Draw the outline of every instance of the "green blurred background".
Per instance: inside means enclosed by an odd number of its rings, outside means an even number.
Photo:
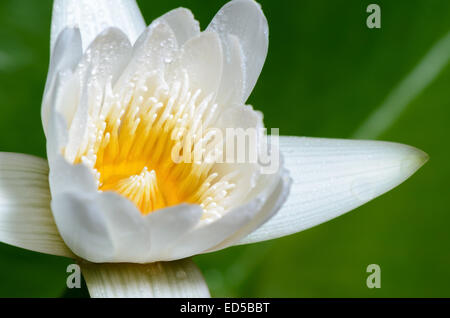
[[[276,240],[252,245],[236,247],[194,258],[203,271],[213,296],[238,297],[450,297],[450,197],[449,193],[450,167],[450,124],[450,67],[447,62],[438,77],[409,103],[394,122],[379,138],[413,145],[430,153],[431,160],[412,178],[391,192],[344,216],[303,232]],[[450,0],[413,1],[309,0],[290,1],[260,0],[270,26],[269,54],[261,76],[248,102],[264,112],[266,127],[280,127],[280,134],[349,138],[391,92],[417,65],[434,44],[450,30]],[[40,105],[48,65],[51,0],[1,0],[0,8],[0,151],[22,152],[45,157],[45,141],[40,118]],[[87,289],[69,290],[65,287],[66,267],[72,260],[35,253],[0,244],[0,297],[87,297]],[[150,1],[140,0],[139,4],[148,23],[169,10],[181,6],[191,9],[204,28],[225,1],[181,0]],[[374,1],[381,6],[382,29],[368,29],[365,22],[368,15],[365,8]],[[366,284],[366,266],[373,263],[381,265],[381,289],[367,289]]]

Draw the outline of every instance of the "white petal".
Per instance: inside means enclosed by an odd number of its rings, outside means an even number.
[[[49,86],[49,91],[45,92],[42,111],[44,127],[47,139],[47,154],[49,158],[54,153],[60,153],[62,147],[66,147],[67,135],[67,128],[71,129],[70,134],[75,135],[74,141],[80,142],[86,131],[88,111],[98,111],[99,103],[103,100],[107,88],[111,87],[129,60],[131,53],[131,46],[125,34],[117,28],[110,28],[103,31],[93,42],[75,65],[68,63],[57,63],[57,65],[68,65],[72,67],[59,70]],[[77,29],[67,29],[61,33],[61,37],[66,34],[70,35],[73,42],[79,42],[79,33]],[[70,46],[63,50],[68,41],[61,39],[57,44],[61,42],[61,55],[70,51]],[[69,147],[75,147],[77,142],[73,141]],[[49,80],[52,76],[53,72],[49,72]],[[53,125],[53,130],[48,126]],[[59,146],[54,143],[59,142]]]
[[[180,205],[163,209],[147,215],[143,216],[134,204],[126,198],[114,192],[98,192],[94,179],[89,169],[83,165],[72,165],[66,162],[64,158],[55,156],[51,164],[51,171],[50,178],[52,193],[52,209],[56,223],[64,240],[74,253],[84,259],[94,262],[124,262],[145,263],[170,259],[169,248],[198,223],[202,213],[201,207],[194,205]]]
[[[116,85],[117,91],[130,90],[129,83],[141,80],[145,81],[145,77],[149,77],[149,74],[155,73],[162,78],[168,62],[173,60],[178,49],[177,41],[174,33],[169,24],[163,20],[159,20],[152,23],[141,35],[136,42],[133,48],[133,52],[130,61]]]
[[[164,20],[168,24],[175,34],[177,42],[180,47],[186,42],[190,39],[199,35],[200,33],[200,29],[198,21],[196,21],[193,15],[190,10],[183,8],[178,8],[173,10],[172,10],[157,19],[160,20]]]
[[[189,79],[189,84],[192,91],[200,89],[204,97],[210,94],[216,95],[221,80],[223,65],[223,58],[220,40],[217,34],[213,32],[202,32],[199,36],[192,38],[185,43],[178,59],[168,65],[168,70],[170,77],[167,81],[176,80],[183,77],[183,72],[187,72]]]
[[[0,156],[0,242],[39,252],[68,257],[74,256],[64,243],[55,225],[50,208],[50,194],[48,186],[48,163],[43,159],[28,155],[2,152]]]
[[[226,52],[231,52],[228,48],[229,34],[234,35],[239,39],[244,57],[245,75],[243,101],[246,101],[256,83],[262,69],[267,54],[268,46],[268,28],[267,21],[263,13],[259,4],[252,0],[233,0],[223,6],[213,19],[208,29],[216,32],[221,35],[222,42]]]
[[[180,238],[170,251],[170,254],[174,259],[188,257],[196,254],[218,250],[230,246],[266,221],[276,213],[286,199],[290,184],[290,179],[285,170],[281,169],[279,173],[263,176],[259,179],[257,184],[248,195],[249,201],[231,210],[217,220],[210,222],[201,222],[198,227],[194,228],[184,236]]]
[[[292,180],[289,176],[288,172],[282,168],[280,172],[280,178],[276,178],[276,185],[274,189],[270,189],[267,184],[264,184],[266,191],[269,190],[266,195],[265,201],[263,205],[256,216],[252,217],[251,221],[238,229],[235,233],[219,244],[207,251],[210,252],[222,249],[235,244],[250,233],[272,218],[278,211],[285,202],[288,197]],[[270,178],[270,174],[265,176]]]
[[[324,222],[356,208],[361,205],[390,190],[404,181],[425,163],[428,157],[424,152],[409,146],[395,143],[376,141],[330,139],[289,137],[280,137],[280,148],[286,160],[286,168],[290,170],[291,175],[294,180],[288,200],[278,213],[261,227],[242,240],[239,244],[251,243],[280,237],[304,230]]]
[[[209,291],[205,281],[198,267],[190,259],[178,260],[180,261],[153,263],[144,265],[123,263],[115,264],[97,264],[82,262],[80,265],[91,297],[97,298],[199,298],[210,297]]]
[[[70,79],[75,68],[82,56],[81,36],[79,30],[80,29],[67,28],[61,31],[56,41],[55,46],[50,59],[50,63],[42,102],[41,115],[44,131],[47,135],[47,127],[50,108],[56,101],[64,84]]]
[[[98,34],[108,27],[116,27],[122,30],[128,37],[131,43],[135,43],[134,42],[145,28],[145,22],[135,1],[135,0],[54,0],[51,31],[51,46],[52,52],[59,33],[67,27],[78,27],[81,33],[83,49],[86,49]]]
[[[64,115],[64,118],[69,127],[69,139],[71,142],[67,147],[66,153],[70,153],[75,152],[86,137],[87,132],[86,128],[89,124],[88,120],[88,113],[93,112],[98,112],[105,97],[108,85],[111,87],[117,79],[128,62],[131,54],[131,46],[125,34],[117,28],[108,28],[98,35],[85,52],[76,70],[71,82],[55,105],[54,110]]]
[[[240,105],[245,103],[244,96],[245,71],[244,58],[241,45],[239,40],[236,36],[229,34],[227,43],[222,45],[224,50],[227,50],[224,53],[223,69],[222,76],[216,100],[221,105]]]

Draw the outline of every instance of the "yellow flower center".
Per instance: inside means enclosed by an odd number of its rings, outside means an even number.
[[[230,180],[233,174],[221,172],[213,162],[194,162],[195,145],[201,143],[203,152],[208,153],[222,149],[222,143],[212,138],[207,129],[217,118],[217,105],[212,103],[212,95],[204,96],[200,90],[190,91],[187,79],[176,82],[169,88],[163,86],[153,77],[148,77],[138,84],[131,84],[120,92],[114,93],[112,89],[107,90],[102,101],[89,107],[86,133],[81,142],[70,142],[65,149],[65,157],[75,164],[82,163],[92,168],[97,178],[99,191],[114,191],[126,197],[134,203],[144,215],[159,209],[183,203],[199,204],[204,210],[204,217],[219,216],[230,207],[234,185]],[[174,160],[174,154],[189,160],[180,161]]]

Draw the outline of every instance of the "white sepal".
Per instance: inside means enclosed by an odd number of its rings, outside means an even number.
[[[0,242],[43,253],[69,257],[74,257],[63,241],[56,227],[50,208],[50,193],[48,183],[48,164],[44,159],[25,154],[9,153],[0,152]]]
[[[90,294],[92,298],[198,298],[211,297],[205,281],[199,269],[193,261],[189,259],[180,260],[169,262],[161,262],[146,264],[132,264],[128,263],[110,264],[97,264],[85,262],[80,263],[83,275],[85,279]]]
[[[304,230],[327,221],[356,208],[395,187],[407,179],[428,160],[428,156],[424,152],[410,146],[396,143],[377,141],[289,137],[280,137],[280,149],[284,155],[285,161],[285,166],[290,172],[293,182],[288,200],[276,215],[261,227],[242,240],[237,244],[245,244],[277,238]]]

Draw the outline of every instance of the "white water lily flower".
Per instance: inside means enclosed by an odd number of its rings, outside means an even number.
[[[280,148],[285,162],[275,173],[263,175],[260,163],[231,164],[227,163],[175,163],[171,157],[175,144],[172,136],[180,129],[206,139],[207,131],[198,128],[263,128],[262,115],[245,104],[260,74],[268,50],[268,29],[266,19],[259,5],[251,0],[235,0],[224,5],[203,33],[189,10],[180,8],[169,12],[146,26],[134,0],[54,0],[51,40],[51,59],[42,107],[42,121],[47,140],[48,169],[46,160],[27,155],[0,153],[2,200],[0,204],[0,241],[41,252],[90,260],[83,268],[91,296],[139,296],[142,290],[156,284],[171,286],[182,281],[185,287],[197,291],[182,293],[176,288],[160,292],[148,291],[145,296],[208,295],[200,274],[190,261],[150,265],[153,275],[148,276],[148,265],[98,264],[93,263],[147,263],[176,260],[234,245],[261,241],[294,233],[329,220],[355,208],[395,187],[414,173],[428,159],[426,154],[412,147],[388,142],[289,137],[280,137]],[[159,274],[178,279],[156,280]],[[112,278],[115,274],[122,278],[123,284]]]

